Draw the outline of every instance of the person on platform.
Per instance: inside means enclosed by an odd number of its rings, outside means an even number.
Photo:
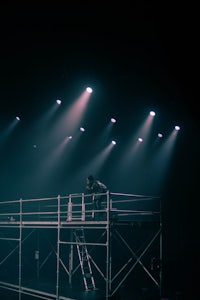
[[[96,210],[101,210],[102,208],[102,202],[106,201],[107,199],[107,195],[108,189],[106,185],[99,180],[95,179],[96,178],[92,175],[89,175],[86,179],[86,194],[93,194],[93,209]],[[101,213],[96,213],[95,216],[96,214],[95,220],[97,216],[97,218],[100,219],[102,215]]]

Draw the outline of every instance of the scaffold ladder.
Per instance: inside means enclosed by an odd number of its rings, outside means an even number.
[[[79,228],[74,230],[74,234],[76,242],[79,260],[82,274],[83,278],[84,285],[86,290],[93,290],[96,288],[91,266],[90,261],[90,256],[88,252],[85,240],[85,235],[84,230],[83,228]]]
[[[67,218],[67,221],[85,221],[85,208],[84,197],[84,193],[82,193],[81,196],[81,201],[79,203],[73,204],[72,202],[72,198],[73,194],[72,193],[69,197],[68,206]]]

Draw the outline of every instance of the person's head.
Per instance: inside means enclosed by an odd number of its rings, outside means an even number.
[[[94,180],[95,180],[93,175],[89,175],[86,179],[87,184],[92,184],[90,183],[94,182]]]

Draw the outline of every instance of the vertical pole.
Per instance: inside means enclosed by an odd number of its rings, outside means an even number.
[[[68,208],[67,221],[72,221],[72,202],[71,195],[69,195]]]
[[[95,211],[95,204],[94,206],[95,200],[95,196],[93,192],[92,197],[92,219],[94,219],[95,215],[94,209]]]
[[[20,199],[20,224],[19,241],[19,300],[21,300],[21,290],[22,274],[22,199]]]
[[[110,224],[110,211],[112,207],[112,201],[110,201],[110,193],[111,192],[107,191],[107,200],[109,207],[108,216],[109,214],[109,297],[111,293],[112,286],[111,281],[112,283],[112,242],[111,238],[112,236]]]
[[[84,193],[82,193],[82,203],[81,216],[81,220],[84,221],[85,221],[85,206],[84,197]]]
[[[160,199],[160,270],[159,274],[160,280],[160,299],[162,299],[162,291],[163,277],[162,279],[163,275],[162,273],[163,269],[163,247],[162,242],[163,244],[162,229],[163,229],[162,226],[162,199]]]
[[[59,267],[60,251],[60,197],[58,194],[57,210],[57,215],[58,213],[57,220],[57,268],[56,272],[57,276],[56,283],[56,300],[59,300]]]
[[[39,230],[35,229],[38,231],[36,231],[37,237],[37,248],[35,252],[36,267],[37,271],[37,278],[39,278],[40,268],[40,259],[39,246],[40,248],[39,241]],[[38,219],[40,222],[40,201],[38,204]]]
[[[108,300],[110,296],[111,288],[111,260],[110,241],[110,209],[109,196],[109,192],[107,192],[107,210],[106,208],[107,214],[107,223],[106,227],[107,233],[107,237],[106,254],[106,300]]]
[[[73,254],[74,248],[73,244],[70,244],[69,255],[69,282],[70,286],[72,283],[72,279],[73,263]],[[74,243],[73,242],[73,229],[70,229],[70,242]]]

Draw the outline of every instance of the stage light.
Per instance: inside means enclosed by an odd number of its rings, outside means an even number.
[[[16,116],[16,118],[19,122],[20,121],[20,117]]]
[[[56,100],[56,101],[59,106],[61,104],[61,100],[59,99]]]
[[[93,92],[92,88],[88,87],[87,86],[86,90],[88,93],[92,93]]]
[[[116,141],[113,140],[112,143],[114,145],[116,145]]]
[[[80,127],[80,131],[84,132],[86,130],[82,127]]]
[[[180,127],[179,126],[175,126],[175,130],[179,131],[180,129]]]
[[[116,122],[116,119],[115,118],[111,118],[111,122],[114,123]]]
[[[161,138],[164,136],[160,133],[158,133],[158,137]]]
[[[151,111],[150,114],[151,116],[155,116],[155,112],[153,111]]]
[[[138,138],[139,143],[140,142],[143,142],[143,139],[142,138]]]

